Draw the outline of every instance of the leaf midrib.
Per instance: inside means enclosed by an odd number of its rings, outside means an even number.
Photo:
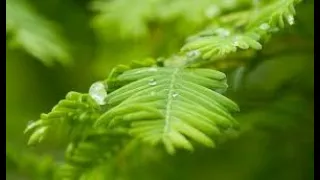
[[[176,81],[176,75],[179,71],[179,68],[176,68],[173,72],[171,76],[171,79],[169,87],[169,91],[167,97],[167,102],[165,114],[165,124],[163,132],[163,135],[167,134],[170,129],[169,130],[170,126],[171,113],[173,97],[174,89],[174,85]]]

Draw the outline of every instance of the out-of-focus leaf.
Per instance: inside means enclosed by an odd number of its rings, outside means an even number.
[[[6,0],[6,29],[9,36],[13,36],[10,39],[9,47],[22,47],[26,51],[36,58],[41,61],[46,65],[52,65],[55,60],[65,65],[70,64],[71,58],[68,52],[66,43],[61,36],[57,33],[57,26],[45,19],[35,12],[31,5],[23,0]]]

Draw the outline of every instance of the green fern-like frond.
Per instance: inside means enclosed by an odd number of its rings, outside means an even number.
[[[126,71],[117,77],[118,82],[126,82],[127,84],[108,95],[107,103],[110,109],[99,118],[94,126],[98,128],[103,127],[109,129],[121,127],[127,127],[130,134],[149,143],[154,144],[163,143],[169,153],[174,153],[176,148],[193,149],[190,139],[212,148],[215,144],[211,137],[220,137],[228,128],[234,128],[238,125],[229,113],[239,110],[237,105],[216,91],[219,90],[225,90],[227,87],[225,74],[214,70],[204,69],[154,68],[142,68]]]
[[[48,114],[41,114],[40,119],[32,123],[26,128],[25,133],[32,131],[28,144],[32,144],[37,143],[41,141],[49,135],[55,134],[61,138],[61,134],[58,134],[65,130],[69,131],[70,138],[72,139],[79,136],[84,135],[87,128],[90,128],[96,118],[99,117],[100,110],[100,106],[96,102],[90,95],[86,94],[82,94],[75,92],[71,92],[67,94],[67,95],[65,100],[61,100]]]
[[[106,84],[108,85],[108,93],[110,93],[122,86],[123,86],[123,83],[118,81],[117,78],[118,76],[124,72],[129,70],[132,69],[147,67],[152,67],[156,66],[157,62],[152,58],[147,58],[142,61],[132,61],[130,65],[119,65],[114,68],[113,68],[108,77],[106,80]]]
[[[193,150],[192,142],[198,142],[209,147],[215,146],[215,140],[229,135],[231,130],[236,130],[238,125],[231,115],[231,113],[239,110],[236,104],[219,93],[221,91],[225,91],[227,87],[225,74],[214,70],[206,69],[186,69],[167,67],[146,67],[154,64],[155,60],[147,59],[144,63],[134,62],[128,66],[119,66],[113,70],[107,80],[108,88],[102,82],[94,83],[91,87],[88,94],[73,92],[67,94],[66,99],[62,100],[47,114],[42,114],[40,120],[30,124],[25,133],[32,132],[29,140],[29,144],[37,143],[53,135],[59,136],[64,135],[60,130],[67,130],[69,134],[68,139],[69,145],[66,151],[65,162],[56,173],[57,178],[79,179],[99,166],[111,160],[130,139],[141,140],[153,145],[163,143],[169,153],[174,154],[177,148],[183,148],[189,150]]]
[[[21,0],[6,0],[6,30],[9,35],[13,35],[10,39],[10,47],[22,47],[25,51],[29,53],[36,58],[41,61],[46,65],[52,65],[55,60],[65,65],[70,64],[71,62],[71,58],[66,49],[67,49],[66,42],[62,38],[57,32],[54,24],[43,18],[34,11],[25,1]]]
[[[121,147],[128,138],[129,137],[127,132],[120,129],[98,131],[92,128],[92,125],[99,116],[103,109],[103,101],[101,101],[99,95],[103,94],[98,86],[100,82],[93,84],[90,89],[89,94],[83,94],[75,92],[69,92],[67,95],[65,100],[61,100],[48,114],[42,114],[40,119],[32,123],[26,128],[25,133],[31,133],[28,144],[34,144],[53,136],[57,137],[61,139],[68,131],[68,137],[67,137],[69,144],[65,154],[65,162],[58,170],[56,174],[57,178],[79,179],[84,174],[101,163],[111,158]]]
[[[294,6],[301,0],[281,0],[279,1],[273,1],[266,5],[262,3],[261,7],[251,9],[219,17],[216,21],[205,30],[189,38],[186,44],[182,47],[181,51],[184,52],[196,51],[200,54],[202,59],[212,59],[226,55],[235,52],[239,49],[245,50],[251,48],[255,50],[260,50],[262,47],[261,42],[270,34],[274,32],[279,28],[284,28],[285,24],[284,19],[288,22],[286,23],[293,26],[295,11]]]
[[[30,124],[25,132],[30,134],[29,144],[34,144],[50,137],[55,137],[68,142],[64,162],[55,174],[57,179],[83,180],[96,179],[112,179],[109,170],[125,168],[132,165],[127,164],[126,154],[136,146],[127,149],[129,142],[143,142],[149,145],[162,145],[169,154],[173,154],[179,149],[193,151],[197,143],[209,147],[214,147],[218,142],[236,134],[239,127],[238,123],[233,117],[233,113],[239,111],[238,105],[222,94],[228,89],[226,74],[216,70],[208,69],[194,68],[221,57],[240,50],[252,50],[233,53],[237,57],[227,56],[234,61],[238,61],[253,55],[256,50],[260,50],[265,40],[278,29],[294,23],[295,5],[302,0],[272,0],[268,1],[234,0],[225,1],[213,0],[178,0],[174,1],[160,0],[145,0],[142,5],[136,0],[95,0],[98,14],[94,19],[95,26],[99,26],[104,33],[107,27],[113,28],[122,35],[140,37],[146,35],[150,27],[156,24],[177,22],[182,23],[191,22],[189,26],[201,26],[210,21],[209,27],[203,31],[188,38],[180,53],[175,54],[166,59],[147,59],[142,62],[137,61],[127,66],[121,65],[113,69],[107,79],[93,84],[88,93],[71,92],[52,109],[49,113],[41,115],[40,119]],[[20,21],[18,17],[9,17],[7,21],[7,31],[18,37],[33,32],[37,35],[51,34],[51,28],[33,31],[28,21],[15,23]],[[230,79],[234,90],[242,89],[240,85],[245,78],[248,85],[257,83],[256,79],[246,78],[252,67],[247,66],[246,62],[242,61],[233,66],[242,66],[234,72],[234,78]],[[49,59],[49,53],[40,54],[47,46],[39,40],[41,48],[33,45],[24,44],[41,59]],[[287,80],[289,76],[281,77],[273,86],[268,86],[267,92],[284,86],[280,81]],[[28,15],[27,10],[22,9],[20,13],[29,19],[36,18],[36,16]],[[50,161],[44,174],[55,170]],[[41,23],[37,24],[39,18],[31,22],[40,27],[50,27]],[[6,3],[11,15],[14,4]],[[220,69],[220,65],[214,64],[213,69]],[[18,161],[19,157],[10,160]],[[253,6],[248,4],[256,2]],[[128,11],[129,15],[122,12]]]
[[[285,22],[289,25],[293,25],[294,23],[294,16],[296,15],[295,6],[298,3],[302,1],[303,0],[276,0],[274,1],[273,1],[269,4],[263,6],[253,11],[252,10],[251,18],[249,22],[247,27],[248,29],[260,27],[264,23],[266,23],[272,27],[275,27],[284,28],[285,24]]]
[[[186,52],[191,51],[196,51],[200,53],[203,59],[208,59],[215,56],[222,56],[234,52],[238,49],[245,49],[252,48],[259,51],[262,47],[258,41],[260,37],[260,35],[254,32],[244,33],[235,33],[230,36],[230,30],[223,28],[218,28],[213,31],[211,36],[197,38],[197,39],[186,44],[181,50]]]

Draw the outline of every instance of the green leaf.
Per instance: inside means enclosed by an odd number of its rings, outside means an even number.
[[[214,31],[217,35],[210,36],[206,37],[199,37],[183,46],[181,52],[198,51],[203,59],[210,59],[214,57],[218,57],[234,52],[236,52],[238,48],[244,50],[250,48],[252,48],[259,51],[262,47],[258,40],[260,36],[259,34],[251,32],[243,34],[239,33],[230,34],[230,30],[222,28],[214,29]]]
[[[303,0],[275,0],[268,4],[261,7],[254,11],[252,11],[251,18],[247,26],[247,29],[257,28],[258,27],[262,25],[260,24],[266,23],[270,25],[272,27],[278,27],[282,28],[285,26],[285,22],[289,25],[293,25],[294,23],[294,16],[296,15],[295,8],[294,6],[298,3],[302,1]]]
[[[29,124],[24,132],[31,134],[28,144],[32,144],[37,143],[45,138],[53,137],[56,138],[61,138],[67,130],[71,139],[86,135],[85,132],[86,129],[90,129],[91,125],[99,115],[100,111],[100,107],[93,98],[92,98],[87,94],[83,94],[75,92],[69,92],[66,96],[66,100],[61,100],[57,105],[53,107],[52,111],[47,114],[41,114],[40,119]]]
[[[182,47],[181,52],[188,53],[194,51],[198,52],[203,60],[219,58],[229,54],[235,52],[239,49],[245,50],[251,48],[255,50],[261,50],[262,48],[261,42],[267,38],[269,34],[277,31],[279,27],[284,28],[285,24],[294,25],[294,20],[295,10],[294,6],[302,0],[278,0],[267,3],[268,4],[238,12],[233,12],[224,16],[218,17],[216,21],[213,21],[211,25],[205,30],[188,38],[187,43]]]
[[[214,70],[204,69],[157,68],[154,67],[150,68],[140,68],[126,71],[117,77],[117,81],[129,83],[109,94],[107,102],[110,109],[99,118],[96,122],[95,127],[109,129],[129,126],[129,132],[135,137],[152,144],[163,143],[169,153],[173,154],[176,148],[193,149],[190,140],[195,141],[209,147],[213,147],[215,143],[212,138],[221,136],[225,130],[237,127],[237,123],[229,113],[240,110],[234,102],[215,91],[227,88],[226,77],[223,73]]]

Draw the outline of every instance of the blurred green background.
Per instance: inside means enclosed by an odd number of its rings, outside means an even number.
[[[239,0],[218,1],[210,0],[178,0],[174,1],[156,0],[147,0],[143,1],[133,0],[99,1],[73,0],[27,0],[7,0],[6,95],[6,141],[7,149],[6,168],[8,180],[31,179],[50,179],[50,174],[53,168],[53,162],[60,162],[63,157],[64,146],[58,143],[49,143],[36,147],[27,147],[27,138],[23,133],[28,121],[38,119],[41,112],[47,112],[70,91],[87,92],[93,82],[106,78],[111,69],[116,65],[134,60],[141,60],[147,57],[166,57],[179,51],[186,37],[204,28],[207,22],[216,11],[226,12],[251,3],[253,1]],[[314,93],[313,89],[314,71],[313,40],[314,36],[313,1],[303,1],[297,8],[296,24],[276,34],[268,41],[257,57],[251,57],[245,67],[252,67],[242,76],[241,71],[242,65],[230,66],[227,59],[221,62],[222,70],[228,74],[230,87],[227,95],[240,105],[241,111],[235,118],[241,123],[242,131],[239,137],[222,143],[215,149],[196,148],[195,154],[180,152],[175,156],[169,156],[158,149],[139,147],[126,160],[126,166],[118,168],[116,175],[109,179],[160,180],[275,180],[313,180],[314,141],[313,137],[314,121]],[[212,15],[208,20],[208,11]]]

